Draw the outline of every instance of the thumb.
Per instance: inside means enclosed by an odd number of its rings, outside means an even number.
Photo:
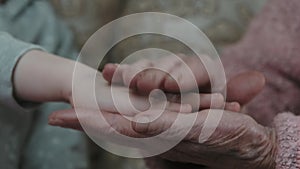
[[[227,86],[227,101],[230,102],[238,102],[242,105],[246,104],[251,101],[254,97],[260,93],[265,85],[265,78],[263,74],[256,71],[250,71],[248,72],[239,74],[228,81]]]
[[[117,113],[110,113],[110,112],[88,109],[69,109],[65,110],[61,110],[54,112],[49,116],[48,121],[50,125],[73,129],[83,131],[83,129],[90,134],[95,135],[101,135],[104,139],[104,136],[112,136],[118,134],[125,135],[131,137],[143,137],[142,135],[135,132],[132,128],[130,121],[123,116]]]
[[[122,75],[123,73],[123,69],[121,69],[125,66],[123,66],[118,69],[118,65],[119,66],[121,65],[113,64],[110,63],[105,65],[103,70],[102,73],[104,79],[110,83],[121,83],[122,85],[123,81]]]
[[[77,117],[76,113],[74,109],[68,109],[66,110],[61,110],[51,113],[49,117],[48,118],[48,124],[54,126],[59,126],[61,127],[73,129],[83,131],[83,130]]]

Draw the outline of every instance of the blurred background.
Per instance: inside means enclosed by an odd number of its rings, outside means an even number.
[[[112,0],[50,0],[58,16],[68,24],[74,33],[76,40],[75,44],[79,51],[89,37],[102,26],[111,21],[121,16],[139,12],[163,12],[173,14],[186,19],[190,21],[204,31],[209,38],[213,43],[219,52],[225,47],[238,41],[243,35],[246,30],[248,25],[251,20],[262,8],[266,2],[266,0],[201,0]],[[183,45],[175,40],[165,37],[150,35],[136,36],[124,40],[112,49],[107,56],[104,63],[111,62],[119,62],[134,51],[150,47],[157,47],[169,50],[174,53],[184,53],[188,49]],[[138,160],[121,158],[105,152],[95,145],[91,144],[90,148],[93,152],[90,158],[92,162],[92,168],[119,168],[128,169],[145,168],[142,160]],[[123,29],[129,29],[125,27]]]
[[[153,0],[149,1],[131,0],[91,0],[87,1],[83,0],[51,0],[52,3],[60,18],[62,18],[70,26],[74,33],[76,38],[76,46],[80,49],[85,42],[94,32],[107,23],[121,16],[139,12],[163,12],[173,14],[186,19],[190,21],[204,31],[209,38],[218,50],[220,50],[227,45],[237,42],[242,36],[251,20],[261,9],[267,0],[221,0],[186,0],[182,1],[178,0]],[[186,50],[183,45],[173,40],[167,38],[157,37],[154,35],[145,35],[126,39],[119,44],[111,51],[107,61],[112,62],[119,62],[129,54],[136,50],[141,49],[147,46],[164,48],[176,53]]]

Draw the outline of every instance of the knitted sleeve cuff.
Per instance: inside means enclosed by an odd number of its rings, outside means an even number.
[[[20,104],[15,98],[13,92],[13,74],[15,66],[21,57],[27,52],[31,50],[43,50],[41,47],[20,41],[14,38],[8,34],[3,32],[0,32],[0,42],[1,46],[0,53],[0,105],[5,107],[11,109],[18,111],[29,111],[36,107],[37,105],[33,103],[24,103]]]
[[[300,169],[300,116],[296,116],[290,113],[283,113],[276,116],[274,121],[274,125],[277,133],[278,139],[278,151],[276,161],[276,169]]]

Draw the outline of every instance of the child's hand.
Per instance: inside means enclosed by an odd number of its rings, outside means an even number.
[[[73,107],[91,109],[98,109],[93,103],[92,99],[96,98],[96,102],[101,110],[109,112],[115,112],[129,116],[133,116],[140,112],[145,111],[151,108],[165,110],[175,111],[183,113],[188,113],[193,111],[191,110],[199,110],[212,108],[216,109],[221,108],[225,105],[225,99],[221,94],[210,94],[188,93],[180,95],[178,94],[166,94],[160,91],[155,91],[155,90],[148,95],[141,95],[134,90],[124,86],[114,84],[110,85],[103,79],[101,73],[82,64],[82,68],[73,79],[73,89],[66,98],[72,103]],[[232,111],[239,111],[239,105],[236,103],[226,105]],[[95,91],[93,89],[95,85]]]
[[[84,108],[97,110],[98,108],[103,111],[122,114],[128,116],[133,116],[140,112],[152,109],[175,111],[183,113],[191,113],[193,108],[195,110],[213,108],[221,108],[225,105],[224,97],[220,94],[208,94],[188,93],[183,95],[173,94],[169,94],[165,95],[165,93],[158,91],[154,91],[148,95],[141,95],[134,90],[127,87],[114,84],[111,85],[105,81],[101,73],[85,65],[78,63],[76,67],[76,71],[72,79],[72,91],[70,87],[64,87],[64,97],[74,107],[84,109]],[[234,108],[235,105],[228,105]],[[96,102],[96,104],[92,104]]]
[[[184,137],[182,141],[170,150],[159,155],[159,157],[175,162],[188,163],[208,166],[210,168],[273,168],[277,151],[276,134],[273,128],[268,128],[260,125],[248,115],[220,110],[204,110],[197,113],[193,127],[188,131],[187,135],[183,135],[189,124],[182,122],[176,123],[178,116],[178,112],[164,112],[158,119],[152,116],[156,111],[144,112],[136,116],[137,122],[139,118],[150,122],[144,123],[131,122],[118,114],[95,111],[86,109],[78,111],[80,122],[73,110],[58,111],[52,114],[49,118],[49,124],[79,130],[84,130],[88,132],[89,136],[98,141],[103,140],[112,143],[141,149],[145,152],[152,152],[164,143],[171,143],[178,138]],[[216,129],[211,136],[202,141],[202,134],[209,131],[209,125],[205,124],[209,113],[214,117],[222,115]],[[156,137],[160,140],[156,142],[145,142],[141,139],[135,142],[122,137],[127,136],[131,138],[147,138]],[[186,118],[192,114],[181,114]],[[169,134],[158,135],[164,132]],[[102,112],[102,118],[98,115]],[[79,124],[83,124],[83,127]]]
[[[192,105],[188,104],[180,104],[180,97],[175,97],[175,95],[167,96],[170,98],[165,98],[159,92],[155,92],[148,96],[140,95],[131,89],[124,86],[110,85],[104,80],[100,72],[96,72],[97,76],[94,79],[95,70],[88,68],[87,74],[78,75],[73,82],[73,89],[67,97],[69,101],[73,107],[84,109],[82,108],[98,110],[98,108],[103,111],[115,113],[119,113],[128,116],[133,116],[142,111],[145,111],[150,109],[163,109],[177,111],[183,111],[184,113],[188,113],[192,111]],[[220,103],[216,106],[222,106],[224,100],[222,96],[219,97],[214,99]],[[210,96],[203,96],[209,103],[206,101],[205,106],[209,107],[210,102]],[[198,97],[189,95],[185,97]],[[93,89],[95,85],[95,91]],[[98,104],[92,104],[96,102]]]
[[[94,69],[80,63],[77,63],[75,68],[75,62],[71,60],[66,59],[40,51],[30,51],[23,56],[15,67],[14,78],[14,90],[16,98],[21,102],[39,102],[62,101],[70,103],[73,107],[77,107],[91,109],[97,109],[99,108],[108,112],[115,112],[127,115],[134,115],[138,112],[147,110],[152,106],[156,107],[160,109],[164,109],[176,111],[191,112],[191,105],[186,104],[180,105],[177,100],[173,100],[170,102],[166,100],[158,100],[154,98],[151,104],[146,96],[141,96],[135,93],[131,90],[121,86],[114,86],[112,91],[110,85],[104,80],[101,73]],[[118,111],[116,106],[120,107],[122,112]],[[224,99],[221,97],[221,105]],[[95,102],[96,97],[96,104],[91,104]],[[115,97],[113,98],[112,93]]]

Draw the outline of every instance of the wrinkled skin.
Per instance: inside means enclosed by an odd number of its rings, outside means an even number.
[[[114,85],[108,85],[104,78],[110,82],[113,82],[113,75],[116,74],[117,84],[120,81],[116,69],[110,69],[110,67],[115,65],[108,65],[103,72],[103,75],[97,73],[95,84],[95,94],[93,88],[94,86],[94,71],[87,68],[78,71],[77,78],[75,78],[75,84],[72,92],[68,98],[73,107],[93,109],[98,109],[98,106],[92,105],[93,101],[95,95],[100,109],[109,112],[117,112],[131,117],[140,111],[144,111],[154,106],[161,109],[165,106],[166,110],[179,111],[188,113],[192,111],[196,111],[211,108],[220,109],[225,106],[225,110],[240,111],[240,105],[234,101],[231,103],[225,103],[224,97],[218,93],[192,93],[190,92],[180,95],[176,92],[167,94],[167,100],[163,100],[150,96],[156,93],[144,92],[139,92],[142,90],[135,90],[135,88],[129,88],[123,85],[118,84]],[[132,75],[130,72],[144,66],[145,62],[149,63],[151,61],[141,61],[134,64],[136,66],[121,66],[122,74],[127,73],[121,81],[125,84]],[[143,78],[135,81],[137,82],[144,81],[138,86],[146,88],[150,84],[156,85],[156,81],[151,80],[151,84],[147,78],[147,83],[144,83],[145,79]],[[161,72],[156,72],[148,71],[156,77],[161,75]],[[206,79],[198,78],[199,83],[208,83]],[[120,110],[119,107],[123,108],[122,112],[118,112]],[[169,65],[170,68],[174,67],[176,65]],[[150,85],[151,91],[155,88]],[[172,81],[171,85],[177,85]],[[159,60],[160,63],[166,63]],[[190,63],[195,64],[191,60]],[[144,75],[148,76],[148,72]],[[150,102],[152,98],[153,103]],[[112,79],[108,79],[109,76]],[[113,90],[114,94],[111,94]],[[187,89],[191,89],[189,88],[185,87]]]
[[[178,93],[180,91],[178,84],[180,85],[182,90],[188,91],[192,91],[196,88],[199,88],[199,92],[204,91],[209,92],[210,82],[207,71],[199,58],[187,56],[180,54],[180,58],[183,60],[178,64],[174,58],[167,57],[152,61],[150,60],[144,60],[138,61],[130,65],[106,64],[103,73],[103,77],[109,82],[115,84],[122,84],[136,90],[140,93],[148,93],[155,89],[160,89],[166,92]],[[265,84],[265,78],[261,73],[254,71],[249,71],[238,75],[237,75],[231,79],[227,84],[227,101],[232,102],[238,102],[243,105],[247,103],[255,97],[263,88]],[[184,66],[184,62],[193,73],[192,75],[188,72]],[[212,62],[206,55],[201,57]],[[169,70],[168,74],[158,69]],[[224,92],[225,86],[219,86],[223,90],[218,92]],[[156,69],[147,69],[150,67],[154,67]],[[192,80],[195,78],[197,83]],[[215,72],[217,75],[219,72]]]
[[[216,115],[224,111],[220,110],[204,110],[197,113],[197,118],[195,124],[192,129],[182,142],[172,149],[164,154],[160,155],[161,158],[171,161],[204,165],[210,168],[221,169],[251,168],[262,169],[269,169],[274,168],[275,164],[276,148],[276,137],[273,129],[264,127],[258,124],[249,116],[244,114],[225,111],[219,124],[216,130],[211,137],[203,143],[199,143],[198,140],[205,120],[208,114]],[[89,129],[102,134],[98,137],[102,137],[113,134],[109,127],[112,127],[120,133],[132,137],[147,137],[158,134],[171,126],[179,113],[167,111],[161,117],[147,125],[137,123],[133,123],[125,119],[119,114],[113,114],[106,112],[102,112],[105,118],[105,120],[109,122],[110,126],[101,125],[104,123],[95,118],[99,112],[90,110],[83,110],[80,113],[81,122],[85,124]],[[57,111],[49,117],[50,124],[69,128],[82,129],[73,110]],[[182,128],[184,130],[186,123],[175,126],[174,130],[169,131],[170,135],[181,133]],[[147,118],[151,119],[151,115],[156,112],[147,112],[139,114],[137,118]],[[168,137],[164,137],[163,139],[168,139]],[[113,142],[115,140],[106,140]],[[191,114],[183,114],[187,116]]]
[[[194,168],[200,168],[204,165],[210,168],[274,168],[274,159],[276,151],[275,136],[273,129],[263,127],[258,124],[250,117],[244,114],[227,111],[223,116],[221,122],[216,131],[205,143],[198,143],[198,138],[207,115],[208,110],[198,111],[198,117],[194,127],[180,144],[168,152],[160,156],[147,159],[146,160],[150,168],[170,168],[182,166]],[[103,71],[103,75],[106,80],[112,83],[124,84],[134,89],[142,94],[146,94],[150,91],[158,88],[168,92],[178,92],[175,82],[162,72],[155,70],[147,70],[135,77],[128,72],[136,71],[146,63],[149,64],[149,61],[142,61],[130,66],[124,66],[116,72],[118,65],[108,64]],[[133,137],[145,137],[159,133],[168,128],[173,122],[178,112],[176,111],[167,111],[157,120],[147,125],[132,124],[117,113],[113,114],[102,111],[102,113],[111,126],[121,133]],[[231,102],[236,101],[243,105],[247,103],[262,90],[266,79],[258,72],[247,72],[234,77],[227,83],[227,101]],[[49,118],[49,123],[53,125],[80,130],[82,130],[81,126],[73,109],[53,113]],[[94,120],[99,112],[92,110],[83,110],[77,111],[77,115],[81,116],[81,120],[88,128],[100,132],[108,136],[110,131],[108,126],[101,126],[101,122]],[[198,78],[197,84],[200,89],[208,90],[209,82],[207,78]],[[198,62],[198,66],[190,66],[196,77],[206,76]],[[232,105],[226,103],[227,110],[238,112],[239,108],[236,104]],[[194,86],[190,85],[187,78],[183,84],[186,91],[193,90]],[[146,114],[142,113],[138,114],[136,118],[145,115],[151,117],[151,111]],[[185,127],[177,126],[176,133]],[[214,110],[209,113],[220,113],[221,110]],[[178,77],[187,77],[180,75],[180,68],[178,68]],[[149,81],[150,76],[154,83],[143,83]],[[195,63],[195,61],[191,60],[187,63]],[[112,80],[113,72],[116,79]],[[159,162],[152,163],[153,159]],[[131,82],[125,79],[133,79]],[[193,163],[186,166],[186,163]],[[170,64],[171,68],[175,66]],[[169,85],[161,85],[163,83]],[[191,58],[184,58],[188,60]],[[156,62],[163,62],[159,60]]]
[[[168,56],[164,57],[154,60],[149,60],[143,59],[136,62],[130,65],[122,64],[123,65],[109,64],[106,65],[103,71],[103,75],[106,80],[112,83],[120,83],[131,88],[135,89],[141,93],[150,93],[154,89],[161,89],[167,92],[179,92],[181,87],[182,92],[197,89],[200,85],[202,90],[209,87],[209,77],[204,65],[199,58],[193,56],[189,57],[182,54],[177,54],[178,58],[174,56]],[[207,56],[204,55],[200,58],[205,59],[207,66],[209,63],[210,69],[217,67],[211,59]],[[212,73],[216,74],[219,72],[209,71]],[[195,84],[193,80],[197,81]]]
[[[197,120],[193,128],[189,133],[183,142],[182,142],[170,151],[160,156],[161,157],[172,161],[196,164],[204,165],[213,168],[223,169],[240,168],[254,168],[258,169],[275,168],[276,140],[274,129],[266,128],[258,124],[249,116],[243,114],[230,112],[224,112],[222,119],[215,132],[208,140],[203,143],[198,142],[199,135],[204,123],[207,113],[216,114],[223,112],[220,110],[213,110],[210,112],[206,111],[199,112]],[[172,119],[176,119],[176,113],[170,113],[164,114],[165,117],[160,118],[147,126],[143,125],[136,125],[135,130],[147,133],[156,134],[168,128],[173,123]],[[179,126],[173,131],[177,133],[182,126]]]

